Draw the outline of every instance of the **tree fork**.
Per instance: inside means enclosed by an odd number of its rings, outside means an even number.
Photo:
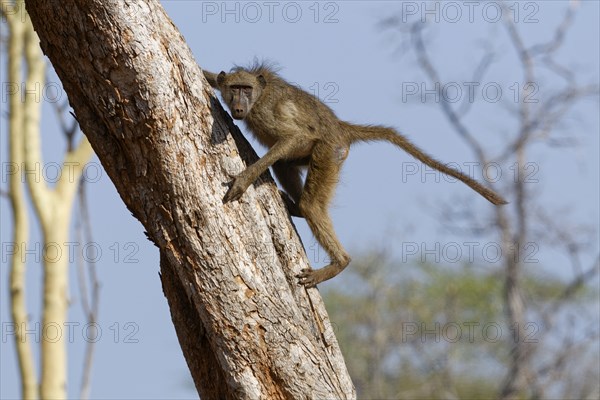
[[[26,0],[27,9],[41,41],[41,47],[52,63],[65,88],[80,125],[129,210],[144,225],[148,236],[160,249],[163,286],[182,349],[199,393],[203,399],[242,398],[355,398],[354,390],[318,291],[299,286],[294,276],[308,265],[306,256],[276,188],[268,178],[260,179],[239,203],[223,205],[221,200],[227,188],[222,185],[245,167],[238,156],[239,150],[247,164],[256,160],[256,156],[215,99],[183,38],[157,1],[64,0],[60,1]]]

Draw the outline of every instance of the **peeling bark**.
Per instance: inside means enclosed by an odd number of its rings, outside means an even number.
[[[163,287],[182,348],[199,393],[203,399],[355,398],[354,390],[318,290],[300,287],[293,276],[309,264],[301,244],[271,178],[265,175],[246,192],[240,202],[224,205],[221,200],[227,188],[223,185],[257,157],[218,103],[182,37],[157,1],[66,0],[60,1],[26,0],[28,11],[41,40],[41,46],[52,62],[68,95],[80,125],[126,205],[145,227],[148,236],[160,249]]]

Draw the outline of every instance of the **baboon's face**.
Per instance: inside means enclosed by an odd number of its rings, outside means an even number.
[[[228,74],[221,72],[217,78],[217,82],[223,98],[231,112],[232,117],[237,120],[243,119],[247,116],[251,109],[262,93],[262,91],[266,84],[265,78],[261,75],[257,76],[243,71]]]

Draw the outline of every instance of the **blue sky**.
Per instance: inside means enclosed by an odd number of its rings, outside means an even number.
[[[378,21],[402,10],[402,2],[353,1],[349,2],[243,3],[227,3],[192,1],[164,1],[163,5],[190,45],[200,66],[211,71],[229,70],[234,64],[249,64],[255,56],[275,61],[282,67],[281,75],[324,98],[340,118],[353,122],[386,124],[398,128],[435,158],[464,165],[476,158],[451,130],[436,105],[424,104],[401,90],[408,83],[420,85],[426,82],[412,55],[398,53],[399,35],[381,29]],[[158,275],[158,252],[143,235],[142,225],[129,214],[105,172],[87,186],[96,248],[101,250],[97,265],[102,286],[99,324],[102,334],[97,343],[92,386],[92,398],[196,398],[196,394],[175,336]],[[414,161],[387,143],[356,145],[348,158],[331,212],[338,235],[350,253],[355,255],[384,244],[397,256],[408,242],[431,248],[437,243],[461,243],[474,239],[451,234],[437,219],[444,205],[467,200],[479,215],[490,213],[490,206],[461,184],[401,175]],[[503,109],[510,105],[513,83],[524,84],[503,25],[492,21],[494,10],[477,2],[470,20],[469,10],[456,1],[463,16],[455,19],[454,9],[439,9],[440,22],[432,21],[428,36],[430,53],[441,72],[443,81],[461,83],[471,79],[473,69],[490,43],[498,55],[481,85],[495,83],[503,89],[500,103],[483,103],[467,120],[492,152],[514,126],[513,117]],[[584,101],[569,116],[563,130],[577,138],[579,146],[566,149],[535,145],[528,158],[535,165],[537,182],[532,190],[540,196],[540,203],[562,215],[568,209],[570,222],[597,224],[599,216],[599,124],[598,101]],[[557,59],[577,72],[579,82],[599,82],[599,2],[584,1]],[[529,43],[549,38],[568,3],[560,1],[510,3],[519,11],[518,28]],[[0,398],[15,398],[19,393],[12,339],[5,331],[9,318],[7,299],[7,264],[3,246],[0,307],[2,325]],[[84,320],[74,274],[71,294],[73,303],[68,320],[75,326],[69,349],[69,395],[77,398],[84,348]],[[46,164],[60,161],[64,145],[49,103],[44,103],[44,155]],[[28,263],[28,304],[33,322],[39,321],[41,271],[33,256]],[[564,260],[550,248],[540,248],[538,267],[556,276],[569,277],[571,272],[563,268]],[[313,236],[303,220],[294,219],[314,265],[323,265],[322,255],[316,256]],[[0,201],[2,246],[10,240],[11,228],[7,200]],[[1,157],[6,161],[6,100],[1,98]],[[557,78],[547,73],[541,75],[540,99],[553,87]],[[406,10],[422,12],[423,2],[403,2]],[[31,247],[39,243],[39,227],[31,225]],[[6,82],[5,53],[1,54],[0,81]],[[3,171],[1,187],[6,189],[7,179]],[[49,82],[58,82],[56,75],[49,73]],[[502,170],[506,180],[511,171]],[[597,243],[597,231],[590,240]],[[255,146],[260,155],[265,150]],[[83,244],[74,249],[82,252]]]

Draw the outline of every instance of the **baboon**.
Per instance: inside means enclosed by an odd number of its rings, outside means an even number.
[[[381,126],[351,124],[338,119],[330,108],[315,97],[281,78],[273,68],[264,64],[256,64],[249,68],[236,67],[229,73],[222,72],[218,74],[203,71],[210,85],[219,90],[234,119],[244,120],[248,128],[258,141],[269,148],[265,155],[234,178],[223,199],[224,203],[239,199],[248,187],[271,166],[284,191],[291,197],[283,196],[292,215],[305,218],[318,242],[329,254],[332,263],[319,270],[305,269],[297,276],[301,285],[312,287],[339,274],[350,263],[350,258],[336,237],[328,211],[328,206],[334,193],[341,167],[353,143],[361,141],[385,140],[394,144],[425,164],[462,181],[495,205],[507,204],[503,198],[468,176],[435,160],[416,147],[405,137],[392,128]],[[301,177],[302,167],[308,167],[304,186]]]

